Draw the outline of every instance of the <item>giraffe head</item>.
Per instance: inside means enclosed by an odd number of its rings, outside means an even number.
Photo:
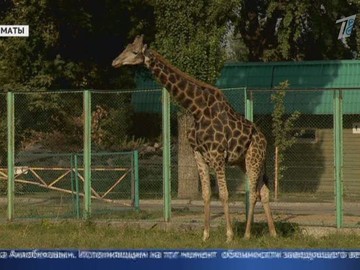
[[[145,59],[144,53],[147,48],[147,44],[143,44],[143,35],[139,36],[136,36],[132,44],[128,44],[124,50],[118,57],[113,60],[112,65],[112,66],[116,68],[120,67],[124,65],[136,65],[144,63]]]

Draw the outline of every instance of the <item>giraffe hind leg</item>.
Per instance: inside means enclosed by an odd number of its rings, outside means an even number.
[[[273,219],[270,208],[269,199],[269,191],[267,178],[264,173],[265,165],[265,153],[266,145],[260,141],[255,140],[251,144],[247,152],[245,159],[245,166],[248,178],[249,178],[250,195],[250,199],[249,212],[248,211],[246,226],[244,238],[249,239],[251,235],[251,225],[253,218],[255,205],[258,198],[261,200],[267,220],[269,228],[270,235],[276,236],[276,232]]]
[[[258,196],[256,189],[256,182],[252,179],[256,178],[256,175],[250,171],[248,169],[249,185],[249,189],[250,187],[249,194],[249,207],[247,215],[246,223],[246,227],[244,237],[246,239],[250,239],[251,235],[251,226],[253,221],[254,211]]]
[[[270,234],[272,237],[276,237],[277,235],[273,219],[270,207],[269,199],[269,195],[268,180],[266,175],[263,175],[263,176],[259,184],[260,184],[258,190],[263,207],[267,220],[268,225]]]
[[[208,166],[204,160],[202,156],[199,151],[194,151],[194,155],[198,169],[199,174],[201,183],[203,202],[204,200],[204,222],[203,241],[205,241],[209,238],[210,234],[210,204],[211,194],[210,181],[209,170]]]
[[[248,211],[246,226],[244,238],[248,240],[251,236],[251,226],[253,219],[254,213],[254,209],[258,198],[260,198],[266,216],[270,234],[271,236],[276,237],[276,231],[271,211],[270,207],[269,198],[269,189],[264,179],[266,176],[256,170],[249,170],[248,174],[250,185],[250,190],[249,213]]]

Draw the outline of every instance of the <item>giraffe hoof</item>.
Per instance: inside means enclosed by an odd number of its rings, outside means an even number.
[[[270,236],[274,238],[278,237],[277,236],[277,233],[275,232],[270,232]]]
[[[226,243],[231,243],[233,241],[233,237],[231,236],[232,237],[227,237]]]
[[[227,234],[227,238],[226,243],[231,243],[233,240],[234,239],[234,235],[232,231],[228,233]]]
[[[206,242],[209,238],[209,233],[204,231],[202,240],[204,241],[202,242]]]
[[[249,240],[251,237],[251,235],[249,234],[245,234],[244,236],[244,240]]]

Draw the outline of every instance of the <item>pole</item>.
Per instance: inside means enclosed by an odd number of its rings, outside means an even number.
[[[138,151],[136,150],[134,151],[133,152],[133,161],[134,179],[134,206],[137,211],[140,209],[139,183],[139,170],[138,155]]]
[[[91,217],[91,93],[89,90],[85,90],[83,94],[84,102],[83,100],[84,120],[84,138],[83,153],[84,175],[84,217],[87,219]]]
[[[170,95],[164,87],[162,90],[162,125],[163,147],[163,190],[164,212],[164,219],[167,223],[171,218],[171,170],[170,165],[171,167],[170,152]]]
[[[341,90],[334,90],[334,124],[333,122],[334,128],[334,164],[335,186],[336,210],[336,224],[337,228],[343,228],[343,177],[342,179],[343,173],[343,127],[342,104],[342,94]]]
[[[15,113],[14,106],[15,108],[14,99],[14,93],[8,91],[7,96],[7,153],[7,157],[8,179],[8,190],[7,194],[8,206],[7,212],[9,221],[13,220],[14,216],[14,205],[15,183],[14,166],[15,160],[14,156],[15,150],[15,120],[14,122]]]
[[[245,106],[245,118],[251,121],[253,121],[253,100],[252,93],[251,90],[248,96],[247,89],[248,88],[244,88]],[[250,200],[250,188],[249,179],[246,175],[245,179],[246,179],[245,191],[246,197],[246,218],[247,220],[249,210]]]

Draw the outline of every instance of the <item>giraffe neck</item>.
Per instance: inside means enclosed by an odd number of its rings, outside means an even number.
[[[218,100],[223,100],[223,95],[220,90],[210,85],[195,79],[177,68],[159,54],[153,50],[148,49],[144,52],[145,60],[145,65],[151,72],[168,91],[177,102],[184,108],[191,112],[197,119],[207,107]]]

